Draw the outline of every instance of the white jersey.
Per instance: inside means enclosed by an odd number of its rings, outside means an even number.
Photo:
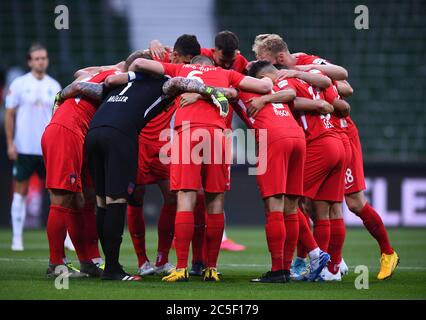
[[[41,138],[45,128],[50,121],[52,114],[52,108],[56,93],[61,90],[60,84],[50,76],[46,75],[40,80],[36,79],[30,71],[29,73],[17,78],[11,84],[6,99],[6,107],[11,109],[16,108],[16,116],[14,141],[18,154],[37,155],[42,155],[41,144]]]

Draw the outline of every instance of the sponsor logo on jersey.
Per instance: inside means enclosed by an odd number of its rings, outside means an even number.
[[[286,110],[284,105],[280,103],[272,103],[274,112],[277,116],[285,117],[289,116],[289,112]]]

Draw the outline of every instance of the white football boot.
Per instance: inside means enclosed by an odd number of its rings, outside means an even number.
[[[342,276],[347,275],[349,273],[349,269],[343,258],[342,257],[341,263],[339,265],[340,272]]]
[[[172,264],[168,262],[162,265],[157,267],[157,266],[154,267],[155,271],[155,274],[160,275],[169,275],[174,269],[175,271],[175,266]]]
[[[138,273],[139,275],[143,276],[147,275],[151,275],[155,273],[155,270],[153,265],[148,261],[146,261],[140,268],[139,266]]]
[[[340,271],[335,274],[332,274],[328,269],[327,267],[324,267],[319,276],[319,277],[318,281],[331,282],[341,281],[342,280]]]

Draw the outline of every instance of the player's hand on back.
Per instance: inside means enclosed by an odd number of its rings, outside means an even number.
[[[317,100],[318,104],[317,111],[318,112],[321,114],[328,114],[333,112],[334,111],[334,107],[331,104],[324,100]]]
[[[199,100],[203,98],[202,97],[200,94],[196,93],[184,93],[181,95],[180,106],[180,107],[184,107],[193,103],[194,103]]]
[[[166,52],[166,48],[161,42],[157,40],[152,40],[149,47],[149,50],[152,56],[161,60],[163,59]]]
[[[247,114],[250,117],[256,117],[256,116],[260,110],[264,107],[265,103],[262,98],[263,97],[260,97],[256,98],[252,98],[246,101],[245,103],[248,105]]]
[[[280,69],[282,70],[278,70],[277,74],[279,79],[293,78],[296,77],[299,72],[298,70],[292,70]]]
[[[128,73],[121,73],[117,74],[113,74],[108,76],[104,81],[104,83],[107,88],[111,88],[122,85],[128,83]]]

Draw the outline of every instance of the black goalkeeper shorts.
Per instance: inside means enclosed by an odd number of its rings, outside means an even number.
[[[96,195],[103,197],[107,196],[115,199],[122,198],[128,199],[132,194],[134,190],[136,181],[138,160],[138,136],[131,137],[112,127],[97,127],[89,130],[86,140],[85,146],[88,157],[89,170],[94,180]]]

